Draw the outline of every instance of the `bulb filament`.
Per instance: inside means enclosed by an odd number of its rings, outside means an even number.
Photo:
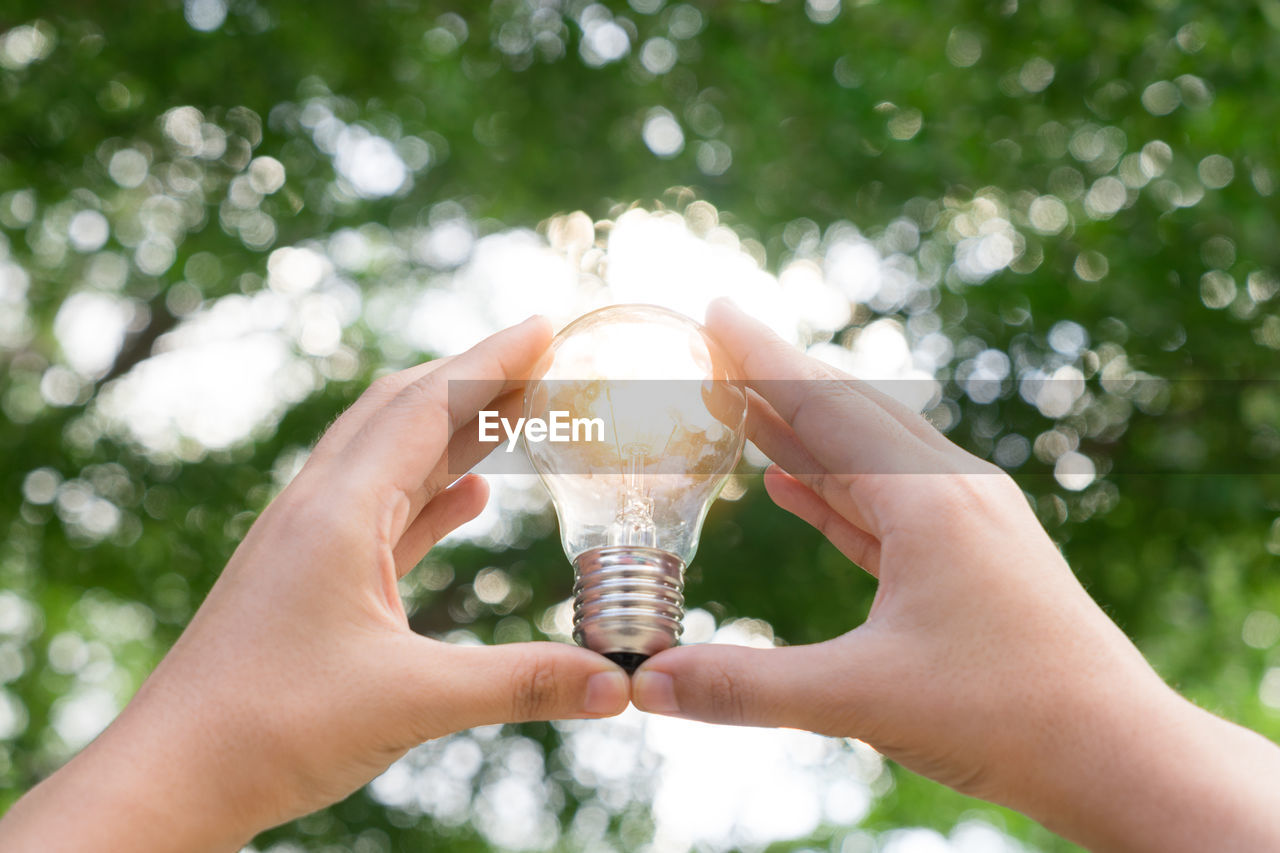
[[[625,482],[621,497],[621,505],[616,517],[616,522],[610,544],[651,547],[656,546],[656,527],[653,517],[653,501],[644,488],[644,471],[647,449],[643,445],[629,444],[624,448]]]

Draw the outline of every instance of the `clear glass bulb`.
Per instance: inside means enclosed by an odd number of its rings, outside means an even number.
[[[744,441],[746,396],[720,347],[699,324],[675,312],[652,305],[615,305],[587,314],[563,329],[554,339],[526,388],[523,417],[561,424],[568,441],[525,441],[531,461],[550,493],[556,508],[564,550],[575,568],[574,637],[579,644],[610,657],[630,672],[649,656],[676,643],[682,626],[684,571],[696,551],[704,516],[739,461]]]

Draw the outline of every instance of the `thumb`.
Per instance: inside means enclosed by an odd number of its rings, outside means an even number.
[[[637,708],[646,711],[716,723],[805,729],[825,734],[850,736],[861,728],[866,701],[860,678],[861,639],[852,633],[820,644],[763,649],[713,644],[678,647],[663,651],[646,661],[632,678],[632,699]]]
[[[540,720],[593,718],[616,715],[626,709],[630,695],[629,680],[622,669],[602,655],[565,644],[549,642],[514,643],[491,646],[458,646],[422,638],[426,660],[419,659],[427,684],[419,676],[415,690],[418,706],[442,733],[491,724]]]

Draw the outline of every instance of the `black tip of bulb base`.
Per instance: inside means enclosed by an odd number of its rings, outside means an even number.
[[[635,670],[650,656],[648,655],[631,652],[615,652],[605,654],[604,656],[616,663],[626,671],[629,676],[634,674]]]

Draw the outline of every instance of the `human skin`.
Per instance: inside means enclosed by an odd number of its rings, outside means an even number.
[[[765,487],[777,504],[815,526],[852,561],[879,579],[867,621],[841,636],[815,645],[757,649],[708,644],[674,648],[648,659],[632,678],[633,703],[642,710],[719,723],[790,727],[861,739],[900,764],[967,794],[1019,809],[1059,834],[1098,851],[1280,851],[1280,748],[1258,734],[1221,719],[1184,700],[1160,679],[1129,640],[1089,597],[1038,522],[1018,486],[998,468],[959,449],[914,411],[800,352],[723,300],[711,307],[707,323],[752,387],[748,424],[750,438],[776,463],[765,472]]]
[[[565,644],[531,643],[469,648],[435,641],[411,632],[395,584],[443,535],[478,514],[488,497],[484,481],[471,475],[451,484],[445,449],[456,466],[481,458],[474,413],[485,407],[513,416],[519,405],[520,382],[551,341],[546,319],[532,318],[454,358],[437,360],[378,380],[322,437],[299,474],[257,520],[179,640],[116,720],[97,739],[13,806],[0,823],[0,849],[10,853],[78,851],[237,851],[258,832],[345,798],[418,743],[472,726],[525,720],[597,717],[616,714],[626,708],[630,686],[623,670],[597,654]],[[449,400],[450,379],[493,380],[467,383]]]
[[[956,447],[905,407],[803,355],[726,304],[718,304],[707,323],[755,386],[748,424],[754,441],[778,463],[764,477],[774,501],[818,527],[845,555],[880,579],[867,622],[824,644],[764,650],[708,645],[671,649],[646,661],[629,687],[635,704],[644,710],[724,723],[794,727],[862,739],[906,766],[961,790],[1023,811],[1063,835],[1100,851],[1280,850],[1280,749],[1258,735],[1205,712],[1176,696],[1084,592],[1009,477]],[[538,643],[479,648],[445,645],[410,632],[395,584],[441,536],[480,511],[487,497],[483,481],[469,476],[451,485],[447,469],[481,457],[475,420],[461,425],[459,413],[494,407],[510,417],[518,407],[519,382],[550,341],[548,324],[537,317],[466,352],[381,379],[323,436],[301,473],[259,518],[181,638],[122,714],[98,739],[16,804],[0,822],[0,851],[235,851],[259,831],[322,807],[355,791],[415,744],[459,729],[504,721],[608,716],[626,707],[629,683],[620,669],[594,653],[561,644]],[[492,393],[446,403],[448,379],[493,379]]]

